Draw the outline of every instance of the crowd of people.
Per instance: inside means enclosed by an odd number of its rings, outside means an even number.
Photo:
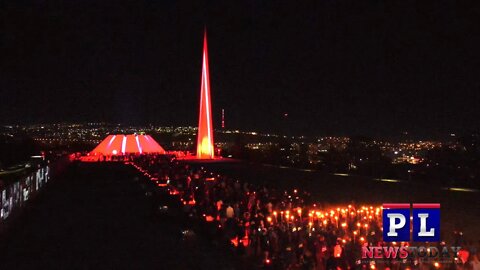
[[[466,247],[460,235],[454,244],[463,246],[462,252],[466,252],[467,256],[454,254],[450,263],[435,261],[424,261],[414,257],[403,260],[391,259],[380,262],[369,259],[362,259],[362,247],[371,246],[408,246],[410,243],[382,243],[382,206],[360,205],[354,202],[343,206],[329,206],[314,202],[308,192],[297,189],[287,191],[265,186],[258,186],[223,175],[215,174],[194,163],[190,164],[163,156],[137,156],[129,162],[160,187],[168,190],[171,196],[176,196],[189,214],[216,229],[222,238],[230,242],[241,256],[255,261],[262,267],[278,269],[441,269],[480,269],[480,263],[477,256],[477,250],[472,247]],[[440,249],[447,244],[442,242],[434,244]]]

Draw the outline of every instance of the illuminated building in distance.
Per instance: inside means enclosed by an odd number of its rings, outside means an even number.
[[[212,122],[211,103],[210,88],[209,73],[208,62],[207,39],[207,34],[205,29],[204,38],[202,66],[201,89],[200,99],[199,118],[198,126],[197,149],[196,155],[197,159],[214,159],[214,150],[213,129]]]
[[[221,114],[222,119],[221,126],[222,124],[222,129],[226,128],[225,127],[225,112],[223,108],[222,111],[222,116]]]

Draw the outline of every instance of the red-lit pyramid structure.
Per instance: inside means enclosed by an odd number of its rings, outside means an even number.
[[[107,156],[118,155],[141,154],[152,154],[156,153],[161,154],[165,154],[165,150],[149,135],[140,135],[134,134],[128,135],[119,134],[115,135],[110,135],[105,138],[97,147],[90,152],[89,156]]]

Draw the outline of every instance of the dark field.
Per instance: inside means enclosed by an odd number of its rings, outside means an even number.
[[[53,180],[50,184],[22,214],[3,240],[0,249],[0,269],[219,269],[231,269],[228,255],[224,254],[225,250],[212,245],[200,236],[183,237],[182,231],[190,228],[190,224],[182,215],[154,216],[152,204],[146,196],[139,181],[134,181],[137,172],[132,168],[119,164],[83,164],[73,164],[62,177]]]
[[[384,182],[365,177],[351,176],[339,176],[318,172],[271,166],[249,164],[238,162],[222,162],[220,163],[208,163],[196,164],[197,166],[202,165],[210,170],[236,177],[251,183],[262,184],[280,189],[297,189],[310,191],[315,202],[321,203],[325,206],[334,205],[346,205],[351,203],[366,204],[376,204],[380,205],[385,202],[422,203],[441,202],[441,229],[443,240],[452,241],[454,230],[462,231],[468,241],[480,242],[480,192],[449,191],[443,187],[405,181],[399,182]]]

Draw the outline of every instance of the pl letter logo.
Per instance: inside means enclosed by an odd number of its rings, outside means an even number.
[[[387,204],[383,204],[383,240],[386,242],[406,242],[410,241],[410,230],[412,227],[412,237],[414,242],[436,242],[440,241],[440,204],[436,203],[413,203],[412,218],[410,218],[410,204],[406,203],[389,203]]]

